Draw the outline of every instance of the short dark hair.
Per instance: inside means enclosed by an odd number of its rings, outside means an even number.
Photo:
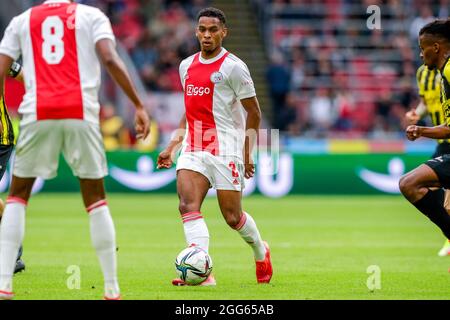
[[[450,19],[438,19],[436,20],[431,22],[427,24],[420,30],[419,35],[420,36],[424,34],[429,34],[446,40],[450,43]]]
[[[197,21],[202,17],[209,17],[218,18],[221,22],[221,23],[225,25],[226,23],[226,18],[224,13],[222,10],[212,7],[207,7],[209,8],[205,8],[200,11],[197,16]]]

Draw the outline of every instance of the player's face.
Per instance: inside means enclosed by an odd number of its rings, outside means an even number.
[[[200,43],[201,51],[209,54],[219,50],[221,48],[223,40],[227,34],[227,30],[218,18],[212,17],[201,17],[198,22],[197,30],[196,31],[196,35]]]
[[[421,59],[422,59],[424,64],[430,69],[432,69],[436,68],[437,62],[438,61],[439,45],[434,39],[431,35],[424,34],[419,37],[420,55]]]

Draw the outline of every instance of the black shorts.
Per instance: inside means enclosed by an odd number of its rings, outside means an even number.
[[[433,153],[432,158],[435,158],[441,156],[445,154],[450,154],[450,143],[444,142],[443,143],[439,143],[435,150],[434,155]]]
[[[436,174],[437,175],[442,187],[446,189],[450,189],[450,154],[444,154],[440,156],[433,159],[431,159],[425,162],[425,164],[429,166]]]
[[[2,179],[5,172],[6,171],[8,162],[10,158],[12,152],[14,148],[14,145],[0,145],[0,180]]]

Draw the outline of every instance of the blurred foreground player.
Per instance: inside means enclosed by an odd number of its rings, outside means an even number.
[[[0,97],[0,181],[4,175],[12,152],[14,147],[15,140],[14,133],[10,117],[7,108],[4,96]],[[20,64],[15,61],[11,66],[8,75],[13,78],[21,82],[23,82],[22,68]],[[21,260],[23,250],[21,245],[18,253],[14,271],[14,274],[25,270],[25,265],[22,259]],[[0,198],[0,223],[3,214],[4,208],[4,203]]]
[[[416,75],[417,83],[419,90],[420,102],[416,109],[408,111],[405,115],[406,120],[408,125],[415,125],[421,119],[428,115],[430,116],[433,126],[438,126],[446,122],[440,99],[441,89],[441,77],[439,72],[436,68],[432,69],[429,68],[425,65],[420,66],[418,69]],[[441,156],[445,154],[450,154],[450,146],[449,139],[438,139],[436,149],[432,156],[434,158]],[[450,243],[449,239],[445,239],[444,246],[438,251],[438,256],[445,256],[450,255]],[[445,190],[446,196],[447,198],[450,194],[450,190]]]
[[[260,123],[261,113],[250,73],[245,63],[222,47],[223,40],[227,34],[225,16],[223,12],[214,8],[206,8],[199,12],[196,34],[202,51],[184,60],[180,65],[180,76],[184,90],[185,104],[185,114],[180,123],[180,129],[188,128],[184,136],[183,146],[177,165],[177,190],[180,201],[179,209],[183,222],[185,235],[188,245],[197,245],[208,252],[209,246],[209,232],[201,212],[201,206],[208,191],[211,186],[217,190],[217,197],[222,214],[228,225],[239,233],[242,238],[252,247],[256,264],[256,277],[258,283],[269,283],[272,276],[272,268],[269,247],[262,239],[255,222],[251,216],[242,210],[241,202],[244,179],[253,177],[255,169],[252,159],[252,153]],[[158,168],[170,168],[173,163],[173,157],[180,145],[180,138],[172,140],[167,148],[159,154]],[[200,285],[215,285],[216,281],[212,275]],[[174,279],[172,285],[186,285],[181,279]],[[250,136],[246,136],[246,132],[251,132]]]
[[[136,130],[139,138],[145,138],[149,132],[149,118],[138,96],[123,62],[118,56],[115,47],[115,39],[109,20],[99,9],[65,0],[51,0],[26,11],[11,21],[0,44],[0,81],[13,61],[22,54],[26,92],[18,113],[22,115],[20,123],[21,128],[18,139],[11,186],[1,225],[0,246],[0,298],[13,299],[13,285],[12,276],[16,257],[24,236],[25,213],[32,187],[36,177],[50,179],[56,176],[59,158],[61,151],[74,174],[79,178],[83,201],[89,216],[91,238],[100,263],[104,278],[104,298],[108,300],[120,300],[120,291],[117,276],[115,229],[106,200],[103,180],[107,172],[106,158],[99,126],[99,111],[98,92],[101,78],[99,58],[112,77],[121,87],[136,107]],[[0,83],[1,91],[4,83]]]
[[[415,169],[409,172],[401,178],[399,183],[400,189],[405,198],[442,230],[447,239],[450,239],[450,204],[449,199],[442,188],[450,189],[450,154],[443,154],[442,156],[429,160]],[[449,61],[450,55],[450,20],[437,20],[428,24],[421,29],[419,36],[419,43],[421,51],[420,55],[425,65],[431,69],[437,68],[441,76],[441,102],[445,117],[445,123],[441,125],[432,127],[425,127],[414,125],[407,126],[406,132],[407,138],[412,141],[420,137],[426,137],[436,139],[450,139],[450,65]]]

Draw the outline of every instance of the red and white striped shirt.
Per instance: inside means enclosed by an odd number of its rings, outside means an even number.
[[[22,116],[21,124],[27,124],[38,120],[59,119],[81,119],[98,124],[100,106],[98,100],[98,92],[101,80],[101,71],[95,48],[96,42],[102,39],[110,39],[115,42],[115,38],[108,18],[97,8],[74,3],[64,0],[49,0],[40,5],[36,6],[13,18],[6,30],[0,45],[0,53],[8,56],[15,60],[22,54],[24,76],[26,92],[18,111]]]
[[[246,113],[239,100],[256,96],[254,85],[246,64],[234,55],[222,48],[220,54],[213,58],[206,60],[198,53],[182,61],[179,70],[184,92],[187,126],[187,130],[183,145],[182,152],[205,151],[217,156],[236,156],[242,159],[245,136]]]

